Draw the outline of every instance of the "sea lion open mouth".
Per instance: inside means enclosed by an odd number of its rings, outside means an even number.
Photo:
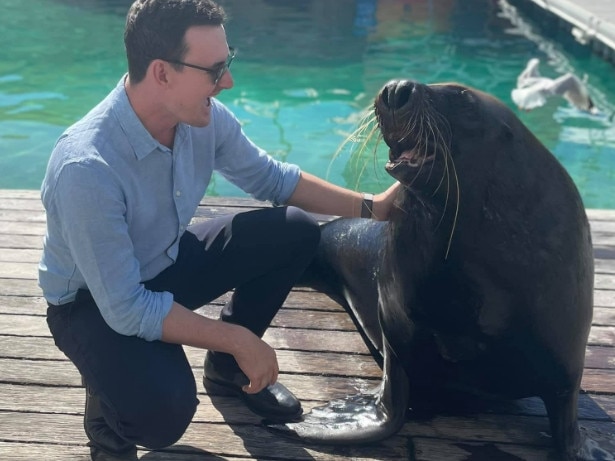
[[[375,116],[384,141],[389,147],[389,160],[385,166],[386,171],[398,180],[407,185],[429,184],[424,191],[430,195],[438,191],[447,196],[453,184],[450,168],[452,161],[449,154],[451,138],[449,125],[445,117],[440,114],[433,98],[433,92],[428,86],[406,81],[397,81],[384,86],[378,94],[374,103]]]
[[[401,165],[406,165],[412,168],[418,168],[429,162],[433,161],[437,155],[435,154],[428,155],[415,149],[411,150],[405,150],[398,156],[389,160],[385,165],[386,170],[391,172]]]

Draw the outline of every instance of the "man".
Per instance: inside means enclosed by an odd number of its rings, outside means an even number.
[[[239,396],[253,412],[270,419],[290,420],[301,415],[301,403],[277,380],[278,364],[274,350],[260,339],[299,276],[313,257],[320,236],[318,224],[303,210],[334,215],[360,216],[362,207],[379,219],[387,218],[397,186],[369,200],[355,192],[338,187],[299,170],[297,166],[276,161],[253,144],[244,134],[236,118],[214,97],[234,84],[229,68],[235,54],[226,41],[223,10],[210,0],[136,0],[128,12],[124,36],[129,71],[104,100],[60,137],[51,155],[41,194],[47,213],[47,229],[38,280],[49,305],[47,321],[57,346],[75,363],[86,386],[85,428],[93,459],[136,459],[136,444],[155,449],[174,444],[188,427],[198,403],[194,379],[181,345],[207,349],[203,382],[208,392]],[[221,218],[188,226],[214,169],[255,198],[285,205]],[[197,314],[192,311],[233,288],[234,292],[217,321]]]

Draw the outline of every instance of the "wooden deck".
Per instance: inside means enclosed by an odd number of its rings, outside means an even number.
[[[89,454],[82,426],[84,393],[77,370],[55,347],[45,322],[45,305],[36,281],[37,268],[45,226],[45,216],[37,191],[16,191],[0,190],[0,460],[88,460]],[[199,384],[200,404],[193,422],[180,442],[167,450],[156,452],[139,450],[139,459],[182,461],[224,459],[290,460],[294,459],[339,460],[355,459],[447,461],[548,460],[550,445],[548,423],[543,404],[536,398],[498,405],[486,411],[409,420],[398,434],[381,443],[355,447],[306,446],[275,436],[260,425],[260,420],[233,399],[207,396]],[[281,369],[280,379],[299,396],[306,409],[335,397],[371,387],[379,381],[380,373],[346,313],[324,295],[307,290],[295,290],[264,337],[277,351]],[[581,424],[584,429],[611,440],[615,439],[615,248],[615,211],[589,210],[595,247],[596,273],[594,322],[589,341],[580,407]],[[198,219],[259,205],[251,200],[205,198]],[[197,382],[201,381],[203,351],[187,348]],[[203,315],[216,317],[224,298],[202,308]]]

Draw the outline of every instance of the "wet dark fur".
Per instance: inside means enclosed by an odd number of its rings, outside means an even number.
[[[403,411],[394,406],[408,404],[407,398],[399,396],[400,389],[452,389],[481,396],[512,398],[540,395],[548,410],[555,445],[562,459],[573,460],[583,448],[577,424],[577,400],[593,306],[593,258],[589,226],[579,193],[565,169],[504,104],[485,93],[457,84],[423,85],[409,81],[393,81],[384,86],[375,101],[375,113],[385,142],[391,150],[387,171],[404,185],[388,224],[360,219],[334,221],[324,226],[320,254],[306,275],[305,283],[322,290],[347,307],[378,360],[385,356],[385,380],[373,404],[390,417],[367,435],[354,435],[321,419],[306,417],[305,423],[289,427],[301,437],[320,441],[349,443],[386,437],[403,425]],[[408,377],[391,378],[399,366]],[[342,411],[331,407],[328,418],[335,419]]]

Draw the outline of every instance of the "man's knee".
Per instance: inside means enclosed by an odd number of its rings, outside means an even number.
[[[192,420],[199,402],[196,396],[196,388],[188,392],[179,386],[174,391],[156,396],[140,408],[133,408],[130,415],[124,419],[125,423],[119,422],[119,434],[138,445],[153,449],[163,448],[174,444],[182,437]]]
[[[287,220],[292,228],[292,232],[302,243],[308,251],[316,248],[320,239],[320,227],[318,221],[313,216],[299,208],[291,206],[289,206],[287,210]]]

